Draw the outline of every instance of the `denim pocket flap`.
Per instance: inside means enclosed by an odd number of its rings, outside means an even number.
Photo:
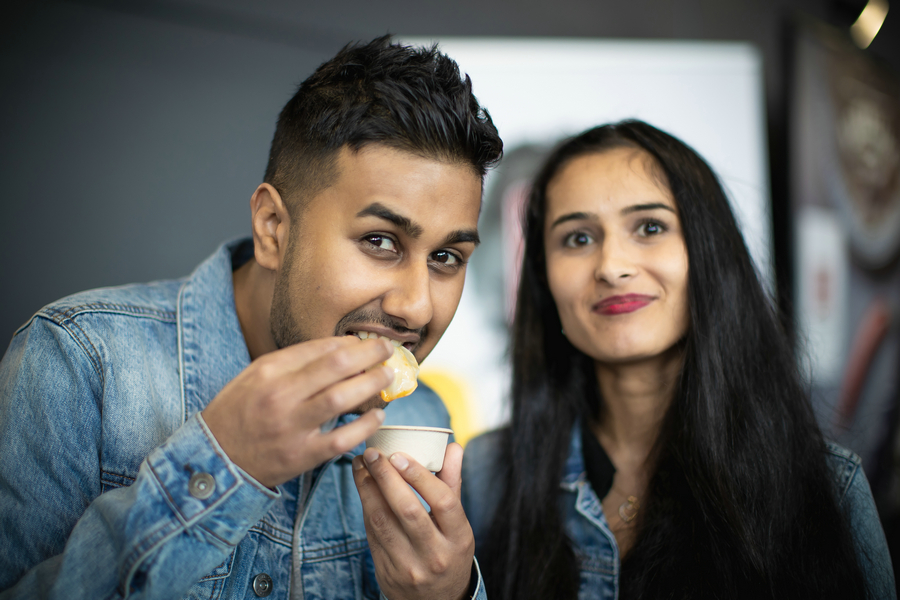
[[[232,550],[228,557],[221,564],[216,567],[207,575],[200,579],[201,582],[228,577],[232,569],[236,550]]]

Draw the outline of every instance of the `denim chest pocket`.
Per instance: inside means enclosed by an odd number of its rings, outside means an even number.
[[[184,600],[216,600],[222,597],[222,594],[226,587],[227,579],[231,574],[235,560],[236,549],[233,549],[223,561],[204,576],[183,596]],[[129,487],[134,483],[135,478],[128,476],[103,471],[101,475],[101,495],[114,490]]]
[[[222,595],[226,587],[227,579],[231,573],[235,558],[235,550],[232,551],[225,560],[197,583],[193,586],[183,598],[183,600],[218,600]]]

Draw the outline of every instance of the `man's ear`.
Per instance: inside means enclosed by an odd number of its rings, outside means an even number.
[[[262,267],[272,271],[277,271],[281,266],[288,243],[290,227],[290,216],[282,198],[278,191],[271,185],[267,183],[262,183],[258,187],[251,198],[251,221],[254,244],[255,260]]]

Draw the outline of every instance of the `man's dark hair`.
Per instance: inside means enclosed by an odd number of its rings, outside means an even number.
[[[264,181],[275,187],[291,207],[296,207],[334,182],[336,153],[345,145],[355,152],[370,143],[377,143],[425,157],[468,164],[480,177],[502,157],[502,142],[489,114],[474,97],[468,75],[461,78],[457,63],[438,50],[436,44],[428,48],[416,48],[392,43],[390,36],[383,36],[364,44],[349,44],[301,83],[297,92],[281,111],[272,144]]]

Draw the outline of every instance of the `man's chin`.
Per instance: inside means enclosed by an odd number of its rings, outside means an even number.
[[[369,410],[376,408],[383,408],[388,404],[378,395],[377,395],[370,398],[356,408],[356,409],[350,412],[353,414],[360,415]]]

